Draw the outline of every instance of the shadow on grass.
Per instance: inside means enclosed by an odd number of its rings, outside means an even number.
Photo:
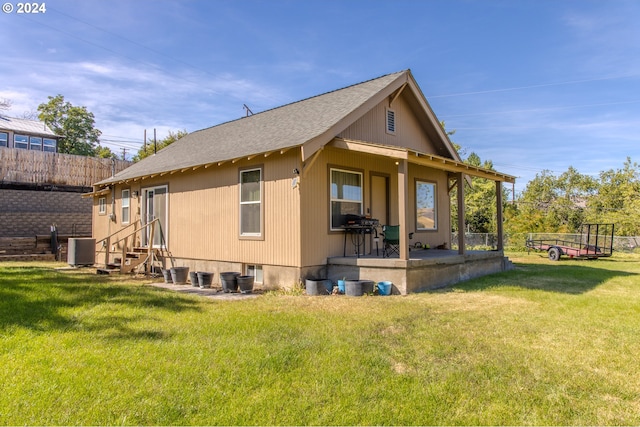
[[[639,276],[635,273],[611,269],[613,265],[603,260],[589,261],[594,263],[593,267],[575,264],[574,260],[562,260],[553,264],[523,263],[514,263],[515,269],[511,271],[495,274],[463,282],[452,286],[452,289],[473,290],[481,290],[505,286],[569,294],[583,294],[616,277]]]
[[[153,288],[128,284],[121,284],[107,277],[84,274],[65,274],[51,269],[38,267],[1,267],[0,272],[0,330],[16,327],[20,327],[45,332],[55,330],[78,330],[95,332],[111,338],[142,339],[166,339],[166,333],[153,329],[137,329],[134,324],[144,324],[148,320],[153,321],[158,310],[177,312],[200,309],[196,300],[192,300],[167,292],[161,292]]]

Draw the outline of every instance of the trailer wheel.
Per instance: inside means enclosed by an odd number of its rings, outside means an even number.
[[[548,254],[549,260],[553,261],[557,261],[560,259],[561,253],[560,249],[556,247],[552,247],[548,250]]]

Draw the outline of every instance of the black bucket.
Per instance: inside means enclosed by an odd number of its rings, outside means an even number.
[[[243,275],[236,277],[238,287],[239,287],[240,292],[244,294],[248,293],[252,293],[254,284],[254,276]]]
[[[348,296],[361,296],[363,295],[363,291],[362,282],[358,280],[346,280],[345,283],[345,294]]]
[[[224,272],[220,274],[222,288],[225,293],[236,292],[238,288],[237,278],[241,274],[237,272]]]
[[[189,274],[191,284],[193,287],[197,287],[199,286],[198,273],[194,271],[191,271]]]
[[[362,280],[361,282],[362,286],[362,290],[363,294],[373,294],[374,292],[375,283],[374,281],[366,280]]]
[[[200,288],[210,288],[211,286],[214,273],[208,272],[197,272],[197,277]]]
[[[172,279],[175,284],[181,285],[186,284],[189,270],[189,267],[172,267],[171,269],[171,273]]]
[[[307,295],[327,295],[331,294],[333,290],[333,286],[331,281],[326,279],[316,279],[318,280],[310,279],[306,279],[305,283],[306,291]]]

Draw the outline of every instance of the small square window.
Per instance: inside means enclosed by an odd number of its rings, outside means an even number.
[[[249,276],[253,276],[254,278],[254,282],[257,283],[263,283],[263,270],[261,265],[247,265],[246,270],[246,274]]]

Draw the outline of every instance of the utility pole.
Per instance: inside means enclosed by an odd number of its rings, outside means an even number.
[[[126,160],[126,156],[127,148],[122,148],[122,160]]]
[[[156,134],[156,130],[154,127],[154,154],[158,153],[157,152],[157,145]]]

